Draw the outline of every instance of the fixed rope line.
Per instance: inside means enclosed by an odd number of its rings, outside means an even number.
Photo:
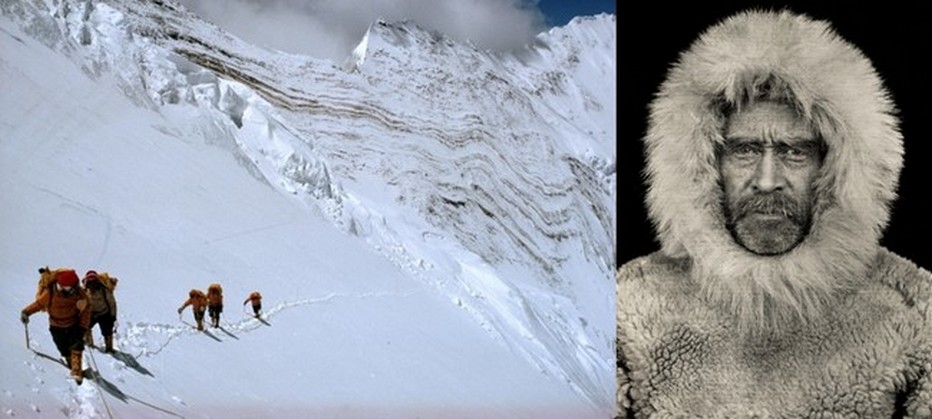
[[[111,419],[113,419],[113,415],[111,411],[109,406],[106,401],[100,384],[97,380],[92,380],[97,388],[99,396],[104,406],[108,416]],[[100,371],[95,359],[91,350],[87,350],[94,370],[96,375],[100,378]]]

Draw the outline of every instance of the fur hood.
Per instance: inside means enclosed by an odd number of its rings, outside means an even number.
[[[862,279],[879,248],[879,239],[887,223],[902,163],[902,141],[893,104],[871,62],[856,48],[839,37],[827,23],[789,12],[750,11],[735,15],[708,29],[677,61],[651,105],[647,142],[648,209],[664,251],[670,257],[691,259],[693,277],[699,279],[707,293],[742,313],[767,311],[769,305],[788,305],[799,314],[820,307],[828,293],[811,292]],[[828,148],[815,184],[812,226],[805,240],[785,255],[760,257],[738,245],[727,231],[722,207],[723,197],[715,151],[724,142],[725,108],[739,105],[744,98],[758,96],[774,85],[780,86],[783,96],[817,130]],[[725,283],[737,282],[757,298],[736,299]]]

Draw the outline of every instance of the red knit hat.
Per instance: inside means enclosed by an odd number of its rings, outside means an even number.
[[[85,275],[85,279],[87,280],[96,279],[98,278],[98,275],[96,271],[92,270],[88,270]]]
[[[57,281],[61,286],[66,287],[72,287],[77,285],[79,278],[74,270],[66,270],[58,273],[56,277]]]

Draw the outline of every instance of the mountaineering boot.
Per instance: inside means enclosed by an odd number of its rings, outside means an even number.
[[[94,344],[93,335],[92,330],[88,329],[85,335],[85,344],[91,347],[95,347]]]
[[[199,331],[203,331],[203,320],[197,320],[197,330]]]
[[[82,384],[83,380],[83,372],[82,363],[83,351],[73,350],[70,357],[71,361],[70,363],[71,373],[72,379],[73,377],[78,385]]]
[[[114,352],[113,345],[113,336],[111,335],[109,336],[105,336],[105,352],[109,353],[113,353]]]

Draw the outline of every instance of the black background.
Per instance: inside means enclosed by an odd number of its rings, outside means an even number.
[[[860,49],[871,60],[898,108],[905,149],[904,168],[900,175],[899,198],[894,202],[889,223],[881,242],[884,246],[927,269],[932,268],[932,231],[929,220],[932,210],[926,196],[932,185],[932,157],[929,134],[932,124],[932,65],[926,64],[932,57],[932,16],[919,5],[902,6],[892,2],[845,2],[850,3],[732,1],[728,2],[678,2],[649,1],[623,3],[617,12],[618,26],[619,90],[618,171],[618,217],[617,264],[659,249],[652,226],[647,217],[644,202],[645,187],[642,174],[644,155],[642,138],[646,130],[648,104],[678,56],[708,27],[737,12],[751,8],[771,10],[787,9],[817,19],[829,21],[840,36]]]

